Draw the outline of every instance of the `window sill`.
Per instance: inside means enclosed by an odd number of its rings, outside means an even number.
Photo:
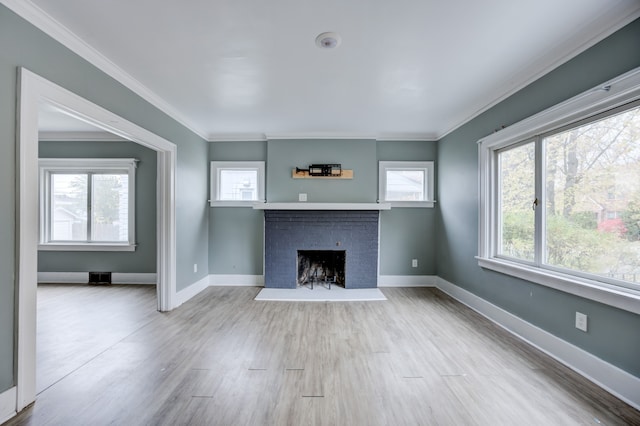
[[[210,207],[243,207],[252,208],[257,203],[264,203],[264,201],[254,200],[241,201],[237,200],[233,201],[217,201],[209,200]]]
[[[435,201],[380,201],[383,203],[390,204],[392,208],[433,208],[435,205]]]
[[[476,257],[480,267],[509,275],[591,300],[631,312],[640,315],[640,291],[629,289],[595,281],[572,276],[556,272],[520,264],[501,259]]]
[[[48,244],[38,244],[38,251],[97,251],[105,252],[108,251],[120,251],[133,252],[136,248],[136,244],[130,244],[126,243],[122,244],[111,244],[105,243],[85,244],[63,243],[52,243]]]

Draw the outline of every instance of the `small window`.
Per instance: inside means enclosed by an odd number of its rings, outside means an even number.
[[[40,173],[40,250],[72,250],[79,251],[102,250],[107,251],[114,250],[135,251],[134,234],[135,179],[136,159],[40,159],[39,163]]]
[[[212,161],[210,173],[210,190],[211,194],[210,203],[211,206],[250,206],[254,203],[264,201],[264,181],[265,169],[264,162],[259,161],[251,162],[237,162],[233,161],[227,162]]]
[[[381,161],[379,164],[379,201],[390,203],[395,207],[433,207],[434,203],[434,164],[432,161],[420,162],[403,162]]]

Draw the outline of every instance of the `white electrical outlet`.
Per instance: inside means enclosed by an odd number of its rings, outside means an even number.
[[[193,272],[196,273],[197,273],[198,269],[198,267],[197,263],[193,265]]]
[[[299,201],[302,202],[306,202],[307,200],[307,194],[305,193],[299,193]]]
[[[413,268],[417,268],[418,266],[418,259],[412,259],[412,266]]]
[[[584,314],[579,312],[576,312],[575,321],[575,327],[585,332],[587,332],[587,315]]]

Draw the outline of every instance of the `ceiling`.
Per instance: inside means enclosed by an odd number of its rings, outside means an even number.
[[[436,140],[570,58],[640,16],[639,0],[446,0],[324,0],[191,0],[185,3],[172,0],[1,0],[1,1],[207,140],[248,140],[272,138],[323,137]],[[336,49],[321,49],[314,44],[317,34],[331,30],[341,34],[341,44]]]

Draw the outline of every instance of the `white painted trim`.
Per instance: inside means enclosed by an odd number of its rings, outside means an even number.
[[[29,0],[0,0],[4,5],[42,31],[117,81],[184,126],[206,140],[206,133],[200,129],[183,114],[172,106],[162,98],[113,62],[47,13]]]
[[[177,292],[175,299],[175,306],[173,307],[178,307],[197,295],[208,287],[210,286],[210,276],[205,276],[205,277],[185,288]]]
[[[77,283],[84,284],[88,283],[89,277],[89,272],[38,272],[38,283]],[[157,277],[157,273],[120,273],[114,272],[112,275],[112,284],[143,284],[156,285]]]
[[[435,287],[436,277],[435,275],[380,275],[378,278],[378,287]]]
[[[112,275],[112,284],[125,284],[148,285],[157,285],[157,273],[121,273],[113,272]]]
[[[250,207],[257,202],[264,202],[265,198],[265,161],[210,161],[210,197],[209,202],[211,207]],[[256,171],[256,198],[252,200],[220,200],[220,187],[221,182],[220,173],[225,170],[231,170]]]
[[[17,142],[16,177],[17,208],[16,215],[16,283],[17,291],[16,410],[20,411],[35,400],[36,392],[35,366],[37,293],[37,283],[38,219],[38,116],[40,103],[47,103],[71,116],[156,151],[158,160],[157,187],[157,226],[158,302],[160,310],[172,310],[175,297],[176,266],[175,249],[175,201],[176,145],[109,111],[21,67],[18,74],[18,125],[16,131]]]
[[[0,394],[0,425],[7,421],[13,417],[17,414],[16,409],[16,387],[12,387],[5,391]]]
[[[627,403],[640,410],[640,379],[621,369],[535,326],[462,288],[455,285],[437,276],[436,283],[437,288],[469,307],[519,338],[530,344],[565,365],[599,386]]]
[[[128,142],[126,139],[119,137],[108,132],[98,131],[67,132],[57,131],[39,131],[39,142],[57,141],[66,142],[72,141],[93,142]]]
[[[391,204],[387,203],[319,203],[297,202],[280,202],[268,203],[254,203],[253,208],[259,210],[391,210]]]
[[[84,284],[88,283],[88,272],[38,272],[37,277],[38,283],[63,283]]]
[[[262,275],[219,274],[210,274],[209,277],[209,285],[214,286],[251,286],[264,287],[264,276]]]

